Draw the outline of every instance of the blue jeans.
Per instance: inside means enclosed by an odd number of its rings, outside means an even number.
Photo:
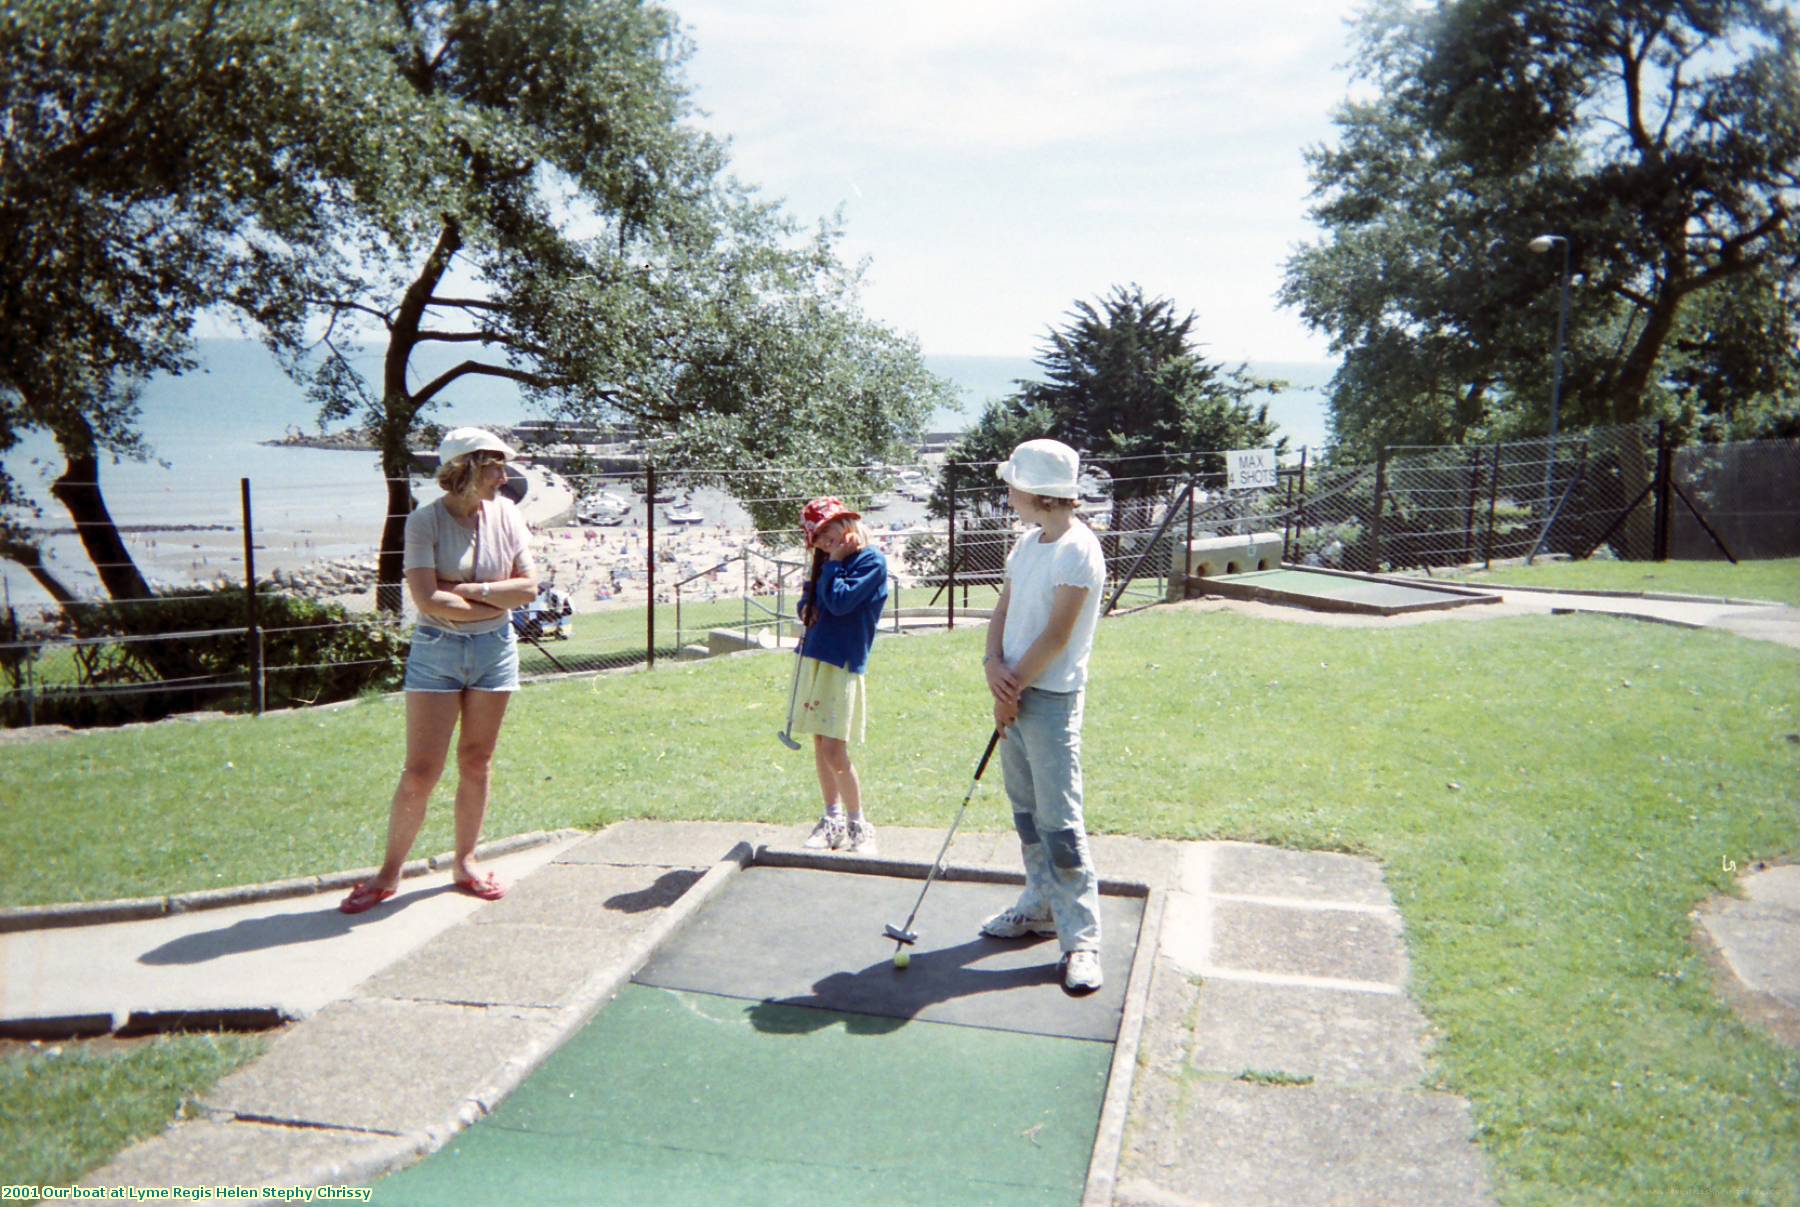
[[[1005,784],[1021,843],[1027,882],[1017,908],[1029,915],[1054,919],[1062,951],[1100,950],[1099,879],[1092,863],[1083,817],[1080,741],[1084,692],[1059,693],[1028,688],[1022,693],[1018,718],[1000,743]]]
[[[511,624],[489,632],[470,634],[445,631],[422,624],[416,626],[407,658],[403,687],[407,691],[446,693],[466,691],[511,692],[519,689],[519,662],[516,637]]]

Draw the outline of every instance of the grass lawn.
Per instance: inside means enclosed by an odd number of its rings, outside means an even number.
[[[186,1100],[263,1051],[265,1039],[231,1034],[194,1034],[120,1043],[107,1040],[27,1046],[19,1043],[0,1054],[0,1133],[0,1175],[8,1185],[67,1186],[134,1140],[160,1131],[184,1108]]]
[[[1800,607],[1800,558],[1743,561],[1735,566],[1726,561],[1629,562],[1613,560],[1550,562],[1505,567],[1468,575],[1466,582],[1573,590],[1594,590],[1687,595],[1771,601]]]
[[[1435,1084],[1468,1097],[1504,1203],[1800,1203],[1800,1057],[1745,1026],[1713,998],[1707,966],[1690,944],[1692,906],[1731,885],[1723,860],[1792,859],[1800,849],[1800,651],[1717,633],[1588,616],[1526,617],[1381,628],[1330,628],[1155,608],[1105,622],[1098,636],[1086,731],[1090,823],[1096,831],[1183,839],[1232,838],[1378,857],[1406,921],[1414,991],[1441,1037],[1433,1055]],[[340,709],[96,733],[10,748],[0,769],[0,841],[12,859],[0,896],[9,904],[173,892],[365,865],[377,858],[402,740],[400,700],[381,697]],[[806,822],[817,808],[811,761],[778,745],[792,662],[778,654],[752,655],[530,687],[514,703],[496,762],[491,834],[640,817]],[[857,756],[869,809],[880,824],[946,825],[988,732],[979,628],[882,641],[871,662],[871,745]],[[449,847],[449,784],[434,803],[420,853]],[[997,792],[979,797],[966,824],[997,831],[1008,824]],[[35,1163],[8,1176],[45,1181]]]

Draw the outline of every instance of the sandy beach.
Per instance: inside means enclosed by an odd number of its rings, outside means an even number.
[[[678,583],[685,604],[795,589],[803,558],[798,529],[780,531],[778,546],[761,540],[748,514],[734,499],[717,490],[675,488],[675,501],[655,505],[656,598],[659,603],[673,603]],[[577,614],[643,606],[648,596],[649,514],[641,497],[609,484],[606,494],[633,501],[616,524],[579,523],[580,492],[557,473],[523,462],[528,489],[520,507],[533,532],[531,547],[540,578],[567,594]],[[254,556],[257,577],[283,589],[343,604],[352,611],[374,611],[373,573],[380,517],[361,517],[353,510],[327,521],[315,510],[302,524],[284,523],[281,513],[257,514]],[[245,556],[242,532],[234,523],[125,532],[125,538],[144,573],[160,586],[243,580]],[[864,518],[876,546],[887,555],[899,585],[911,586],[902,558],[907,535],[927,529],[924,503],[892,497]],[[702,517],[699,523],[674,523],[669,511]],[[436,498],[433,487],[421,485],[421,499]]]

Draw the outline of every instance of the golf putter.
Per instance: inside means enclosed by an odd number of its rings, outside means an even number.
[[[919,937],[912,927],[926,894],[940,871],[947,851],[1001,736],[997,728],[992,733],[976,770],[968,792],[965,796],[949,829],[920,894],[904,924],[898,927],[890,924],[884,928],[884,936],[896,941],[896,952],[901,946],[915,944]]]
[[[797,688],[806,634],[804,629],[797,643],[796,654],[785,728],[776,736],[790,750],[797,751],[801,749],[801,745],[791,737],[791,732],[797,696]]]
[[[810,626],[804,627],[796,644],[796,656],[785,728],[776,736],[789,750],[796,751],[801,750],[801,745],[791,737],[791,732],[797,695],[797,688],[806,637],[810,630]],[[816,560],[811,580],[814,590],[818,581],[820,567]]]

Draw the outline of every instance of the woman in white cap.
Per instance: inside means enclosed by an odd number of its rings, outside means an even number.
[[[1005,939],[1055,935],[1060,942],[1064,987],[1071,993],[1092,992],[1102,985],[1098,876],[1092,862],[1084,823],[1080,735],[1089,660],[1107,570],[1096,535],[1077,519],[1079,459],[1072,447],[1044,438],[1022,443],[996,472],[1009,486],[1009,503],[1031,526],[1008,554],[1003,590],[988,627],[984,668],[994,704],[1006,790],[1020,839],[1027,880],[1017,904],[982,923],[982,934]]]
[[[446,494],[413,512],[406,521],[403,568],[409,592],[419,614],[405,669],[407,744],[405,764],[392,801],[384,862],[374,878],[357,884],[339,906],[344,913],[360,913],[393,896],[460,722],[452,884],[457,890],[487,900],[498,900],[507,890],[491,873],[478,868],[473,859],[488,803],[490,764],[511,693],[518,689],[518,654],[509,609],[533,602],[538,591],[527,526],[512,500],[500,493],[513,451],[493,433],[467,426],[449,431],[440,445],[437,481]]]

